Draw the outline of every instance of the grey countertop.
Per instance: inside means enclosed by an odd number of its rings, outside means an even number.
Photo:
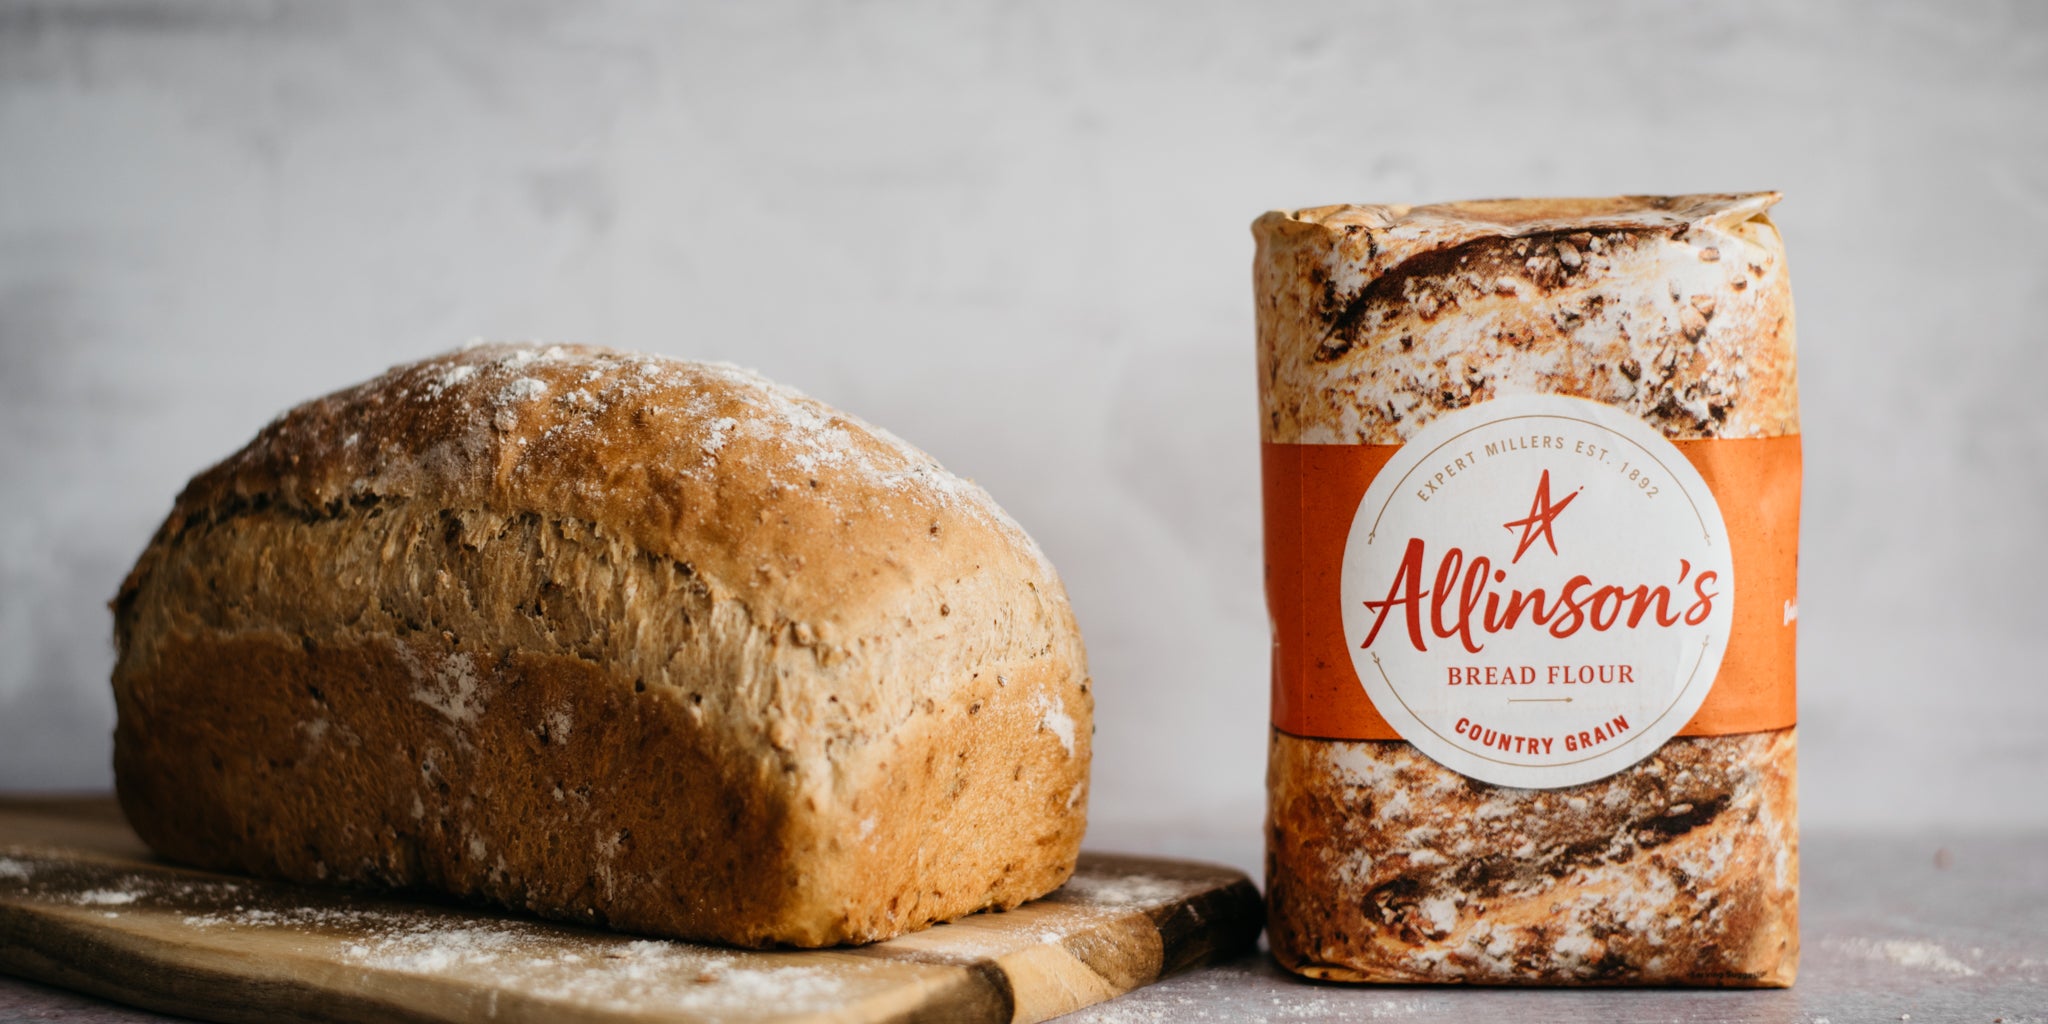
[[[1859,835],[1820,833],[1803,839],[1802,970],[1797,986],[1783,991],[1642,990],[1527,990],[1341,986],[1300,981],[1278,970],[1261,954],[1179,976],[1061,1019],[1072,1024],[1143,1024],[1204,1021],[1301,1022],[1394,1019],[1419,1022],[1504,1020],[1524,1024],[1638,1021],[1845,1024],[1861,1021],[2048,1023],[2048,835]],[[0,975],[0,1021],[141,1022],[167,1019]],[[1190,830],[1103,831],[1091,845],[1200,856],[1251,866],[1257,837],[1218,837]]]

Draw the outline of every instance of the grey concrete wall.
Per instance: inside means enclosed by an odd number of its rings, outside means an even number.
[[[987,486],[1041,539],[1065,576],[1085,626],[1100,696],[1095,817],[1111,829],[1161,817],[1207,815],[1221,831],[1250,829],[1262,801],[1266,650],[1260,571],[1247,222],[1271,206],[1486,196],[1780,188],[1801,316],[1808,483],[1802,602],[1803,809],[1811,825],[2043,826],[2048,801],[2022,798],[2048,768],[2048,690],[2039,666],[2048,550],[2048,338],[2048,5],[2027,3],[735,4],[8,3],[0,3],[0,691],[0,789],[107,785],[109,596],[184,480],[292,403],[477,335],[590,341],[747,364],[891,428]]]

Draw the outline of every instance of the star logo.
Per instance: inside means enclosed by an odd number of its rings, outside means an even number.
[[[1553,521],[1584,489],[1580,488],[1553,505],[1551,497],[1549,471],[1545,469],[1539,482],[1527,517],[1503,524],[1510,532],[1518,528],[1522,531],[1512,564],[1517,563],[1538,538],[1544,541],[1554,555],[1558,553],[1552,529]]]

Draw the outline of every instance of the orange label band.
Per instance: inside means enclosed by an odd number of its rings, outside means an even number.
[[[1344,552],[1360,503],[1376,476],[1402,445],[1338,445],[1262,444],[1267,594],[1273,630],[1273,725],[1290,734],[1312,738],[1393,740],[1402,738],[1376,709],[1359,680],[1344,629],[1341,581]],[[1796,574],[1801,468],[1800,440],[1796,437],[1673,441],[1707,484],[1724,517],[1737,581],[1732,627],[1720,668],[1706,699],[1678,735],[1707,736],[1772,730],[1795,725]]]

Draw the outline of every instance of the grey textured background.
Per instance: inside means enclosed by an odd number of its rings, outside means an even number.
[[[1094,815],[1106,834],[1199,815],[1221,836],[1251,836],[1263,800],[1266,640],[1260,576],[1248,221],[1276,205],[1780,187],[1801,323],[1808,481],[1802,604],[1803,811],[1810,825],[2040,828],[2048,710],[2039,650],[2048,557],[2048,338],[2048,5],[2023,3],[834,4],[637,5],[0,3],[0,765],[0,790],[108,785],[108,597],[184,480],[292,403],[476,336],[581,340],[748,364],[894,430],[990,488],[1041,540],[1063,572],[1085,628],[1100,696]]]

